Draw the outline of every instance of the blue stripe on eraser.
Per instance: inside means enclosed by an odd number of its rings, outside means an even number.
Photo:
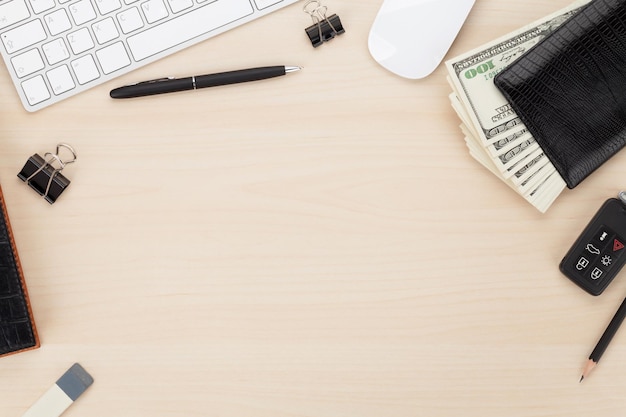
[[[79,364],[75,363],[57,380],[56,385],[60,387],[71,400],[75,401],[94,381],[90,374]]]

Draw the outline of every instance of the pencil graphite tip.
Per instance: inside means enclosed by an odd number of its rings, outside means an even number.
[[[596,362],[590,359],[591,360],[588,360],[582,372],[581,379],[580,377],[579,383],[582,382],[585,377],[588,376],[591,371],[592,371],[596,364]]]

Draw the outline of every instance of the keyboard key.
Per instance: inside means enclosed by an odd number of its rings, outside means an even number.
[[[50,65],[54,65],[70,57],[70,55],[63,38],[59,38],[51,42],[44,44],[42,48],[45,56],[47,60]]]
[[[6,32],[1,35],[2,41],[8,53],[13,53],[30,46],[43,40],[47,37],[41,21],[37,19],[15,28]]]
[[[0,5],[0,29],[5,28],[30,17],[30,13],[26,4],[24,0],[13,0]]]
[[[82,57],[71,62],[71,65],[77,80],[81,85],[85,84],[96,79],[100,77],[100,74],[93,58],[91,55],[86,55]]]
[[[67,30],[71,29],[72,25],[66,12],[65,9],[62,8],[45,16],[44,20],[52,36],[55,36]]]
[[[163,19],[168,16],[168,12],[162,0],[149,0],[141,3],[141,8],[148,23],[153,23]]]
[[[45,66],[41,55],[37,49],[33,49],[11,58],[11,62],[18,77],[22,78],[31,74],[37,71],[42,70]]]
[[[121,29],[124,34],[127,34],[140,28],[143,27],[143,22],[139,10],[135,7],[131,8],[117,14],[117,18]]]
[[[49,71],[46,73],[53,92],[57,95],[61,94],[75,88],[75,85],[69,70],[65,64],[61,66]]]
[[[168,0],[168,2],[173,13],[177,13],[193,6],[193,0]]]
[[[71,33],[67,37],[70,47],[75,55],[77,55],[94,47],[95,45],[87,28],[83,28],[79,30]]]
[[[102,21],[96,23],[92,25],[93,32],[99,44],[103,44],[120,36],[113,18],[110,17]]]
[[[229,0],[227,1],[219,1],[208,4],[141,32],[128,38],[128,45],[135,60],[139,61],[201,35],[216,29],[226,24],[253,13],[249,0]],[[203,22],[203,25],[197,25],[198,21]]]
[[[96,0],[95,3],[101,15],[105,15],[121,8],[121,2],[118,0]]]
[[[109,74],[122,68],[131,64],[131,62],[122,42],[117,42],[100,50],[96,51],[96,55],[103,71],[105,74]]]
[[[73,18],[76,25],[80,25],[92,20],[96,19],[97,16],[95,11],[89,0],[81,0],[69,6],[70,13],[71,13]]]
[[[50,93],[46,86],[43,76],[39,75],[35,77],[25,81],[21,83],[22,88],[28,101],[30,105],[35,105],[47,100],[51,97]]]
[[[283,0],[254,0],[258,9],[263,9],[272,6],[281,2]]]
[[[39,14],[51,9],[55,6],[55,1],[53,0],[30,0],[30,3],[34,13]]]

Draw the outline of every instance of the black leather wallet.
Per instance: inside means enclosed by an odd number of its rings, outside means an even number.
[[[34,321],[24,278],[15,244],[3,195],[0,188],[0,356],[39,347],[39,341]]]
[[[496,76],[494,81],[571,190],[623,147],[626,143],[626,0],[593,0],[538,44]]]

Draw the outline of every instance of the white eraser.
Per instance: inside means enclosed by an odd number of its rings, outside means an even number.
[[[23,414],[23,417],[58,417],[93,383],[93,379],[90,374],[86,372],[80,364],[76,363],[66,371],[61,378],[59,378],[55,384],[47,390],[45,394]]]

